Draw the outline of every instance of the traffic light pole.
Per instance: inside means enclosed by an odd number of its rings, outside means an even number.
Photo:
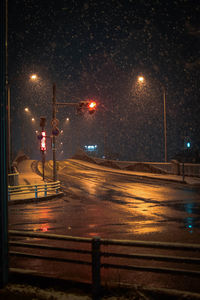
[[[56,181],[57,181],[57,175],[56,156],[56,137],[54,133],[53,132],[53,124],[56,124],[58,120],[56,120],[56,112],[57,106],[72,106],[78,108],[80,104],[80,103],[70,103],[56,102],[56,85],[54,82],[53,86],[53,90],[52,107],[52,135],[53,135],[52,139],[52,143],[53,161],[53,180]],[[94,112],[96,108],[96,102],[92,101],[82,101],[81,104],[81,107],[85,105],[87,105],[87,107],[89,111],[90,114]]]
[[[53,90],[52,107],[52,121],[55,120],[56,120],[56,110],[57,106],[72,106],[77,107],[78,105],[78,103],[64,103],[56,102],[56,85],[54,82],[53,86]],[[57,181],[57,174],[56,157],[56,137],[57,136],[53,135],[52,139],[52,143],[53,161],[53,180],[56,181]]]
[[[45,154],[43,150],[42,153],[42,168],[43,180],[44,182],[45,177],[44,173],[45,159]]]
[[[53,134],[52,143],[53,160],[53,180],[56,181],[57,181],[57,176],[56,159],[56,138]],[[52,120],[55,120],[56,118],[56,86],[54,82],[53,86],[53,90],[52,107]]]

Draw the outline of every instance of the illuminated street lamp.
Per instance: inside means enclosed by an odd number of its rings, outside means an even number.
[[[30,78],[32,81],[36,81],[38,78],[37,74],[32,74],[30,77]]]
[[[27,107],[23,110],[25,110],[25,112],[29,112],[29,108]]]
[[[35,118],[30,119],[33,121],[31,122],[35,122]]]
[[[166,117],[166,92],[165,88],[161,83],[161,85],[163,92],[163,112],[164,116],[163,120],[164,130],[164,139],[165,155],[165,162],[167,162],[167,134]],[[140,83],[144,83],[145,79],[143,76],[138,76],[138,82]]]
[[[138,76],[138,82],[140,83],[144,83],[144,77],[142,76]]]

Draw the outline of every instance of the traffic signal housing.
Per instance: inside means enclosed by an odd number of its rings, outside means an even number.
[[[95,101],[91,100],[89,100],[87,105],[88,107],[89,113],[92,114],[96,111],[96,107],[97,105]]]
[[[83,114],[85,112],[89,112],[87,113],[92,114],[96,111],[97,103],[93,100],[83,100],[85,101],[81,101],[78,103],[77,110],[78,114]]]
[[[41,133],[40,146],[40,150],[44,152],[45,150],[46,152],[46,131],[42,131]]]

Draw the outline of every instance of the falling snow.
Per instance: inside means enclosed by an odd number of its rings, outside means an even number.
[[[98,102],[98,109],[94,116],[78,116],[74,108],[58,108],[57,117],[60,122],[60,129],[64,129],[64,134],[58,138],[64,144],[59,150],[59,159],[71,157],[78,147],[91,144],[98,144],[98,156],[102,156],[105,146],[109,158],[116,156],[122,160],[164,161],[163,114],[163,85],[166,91],[167,143],[169,160],[184,149],[184,138],[190,137],[194,151],[198,151],[200,143],[199,130],[199,115],[200,111],[199,98],[199,18],[200,6],[198,1],[179,0],[170,2],[156,1],[127,1],[117,0],[107,1],[103,0],[95,1],[42,1],[22,0],[9,3],[9,81],[11,88],[11,116],[13,155],[22,147],[32,158],[37,158],[39,154],[36,137],[33,132],[39,129],[39,119],[41,115],[47,116],[47,131],[51,134],[52,102],[52,83],[55,82],[57,87],[57,101],[74,102],[92,98]],[[29,117],[23,111],[25,106],[30,107],[31,114],[36,118],[35,124],[31,124]],[[141,74],[145,77],[145,84],[139,86],[136,77]],[[37,82],[30,82],[29,77],[31,73],[37,73],[39,78]],[[65,123],[67,116],[71,122]],[[30,143],[35,147],[28,147]]]

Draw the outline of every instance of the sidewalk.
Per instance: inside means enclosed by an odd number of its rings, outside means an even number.
[[[34,160],[25,160],[21,162],[20,162],[18,166],[19,175],[18,176],[19,190],[21,186],[34,185],[44,185],[45,182],[50,182],[48,181],[43,181],[42,177],[33,171],[32,166],[32,162],[33,164]],[[37,192],[37,198],[35,198],[35,189],[34,187],[30,187],[29,192],[27,193],[15,195],[11,195],[10,197],[9,204],[19,203],[33,201],[38,201],[50,199],[56,197],[62,196],[63,194],[60,190],[57,194],[56,191],[47,191],[46,196],[44,192]]]

